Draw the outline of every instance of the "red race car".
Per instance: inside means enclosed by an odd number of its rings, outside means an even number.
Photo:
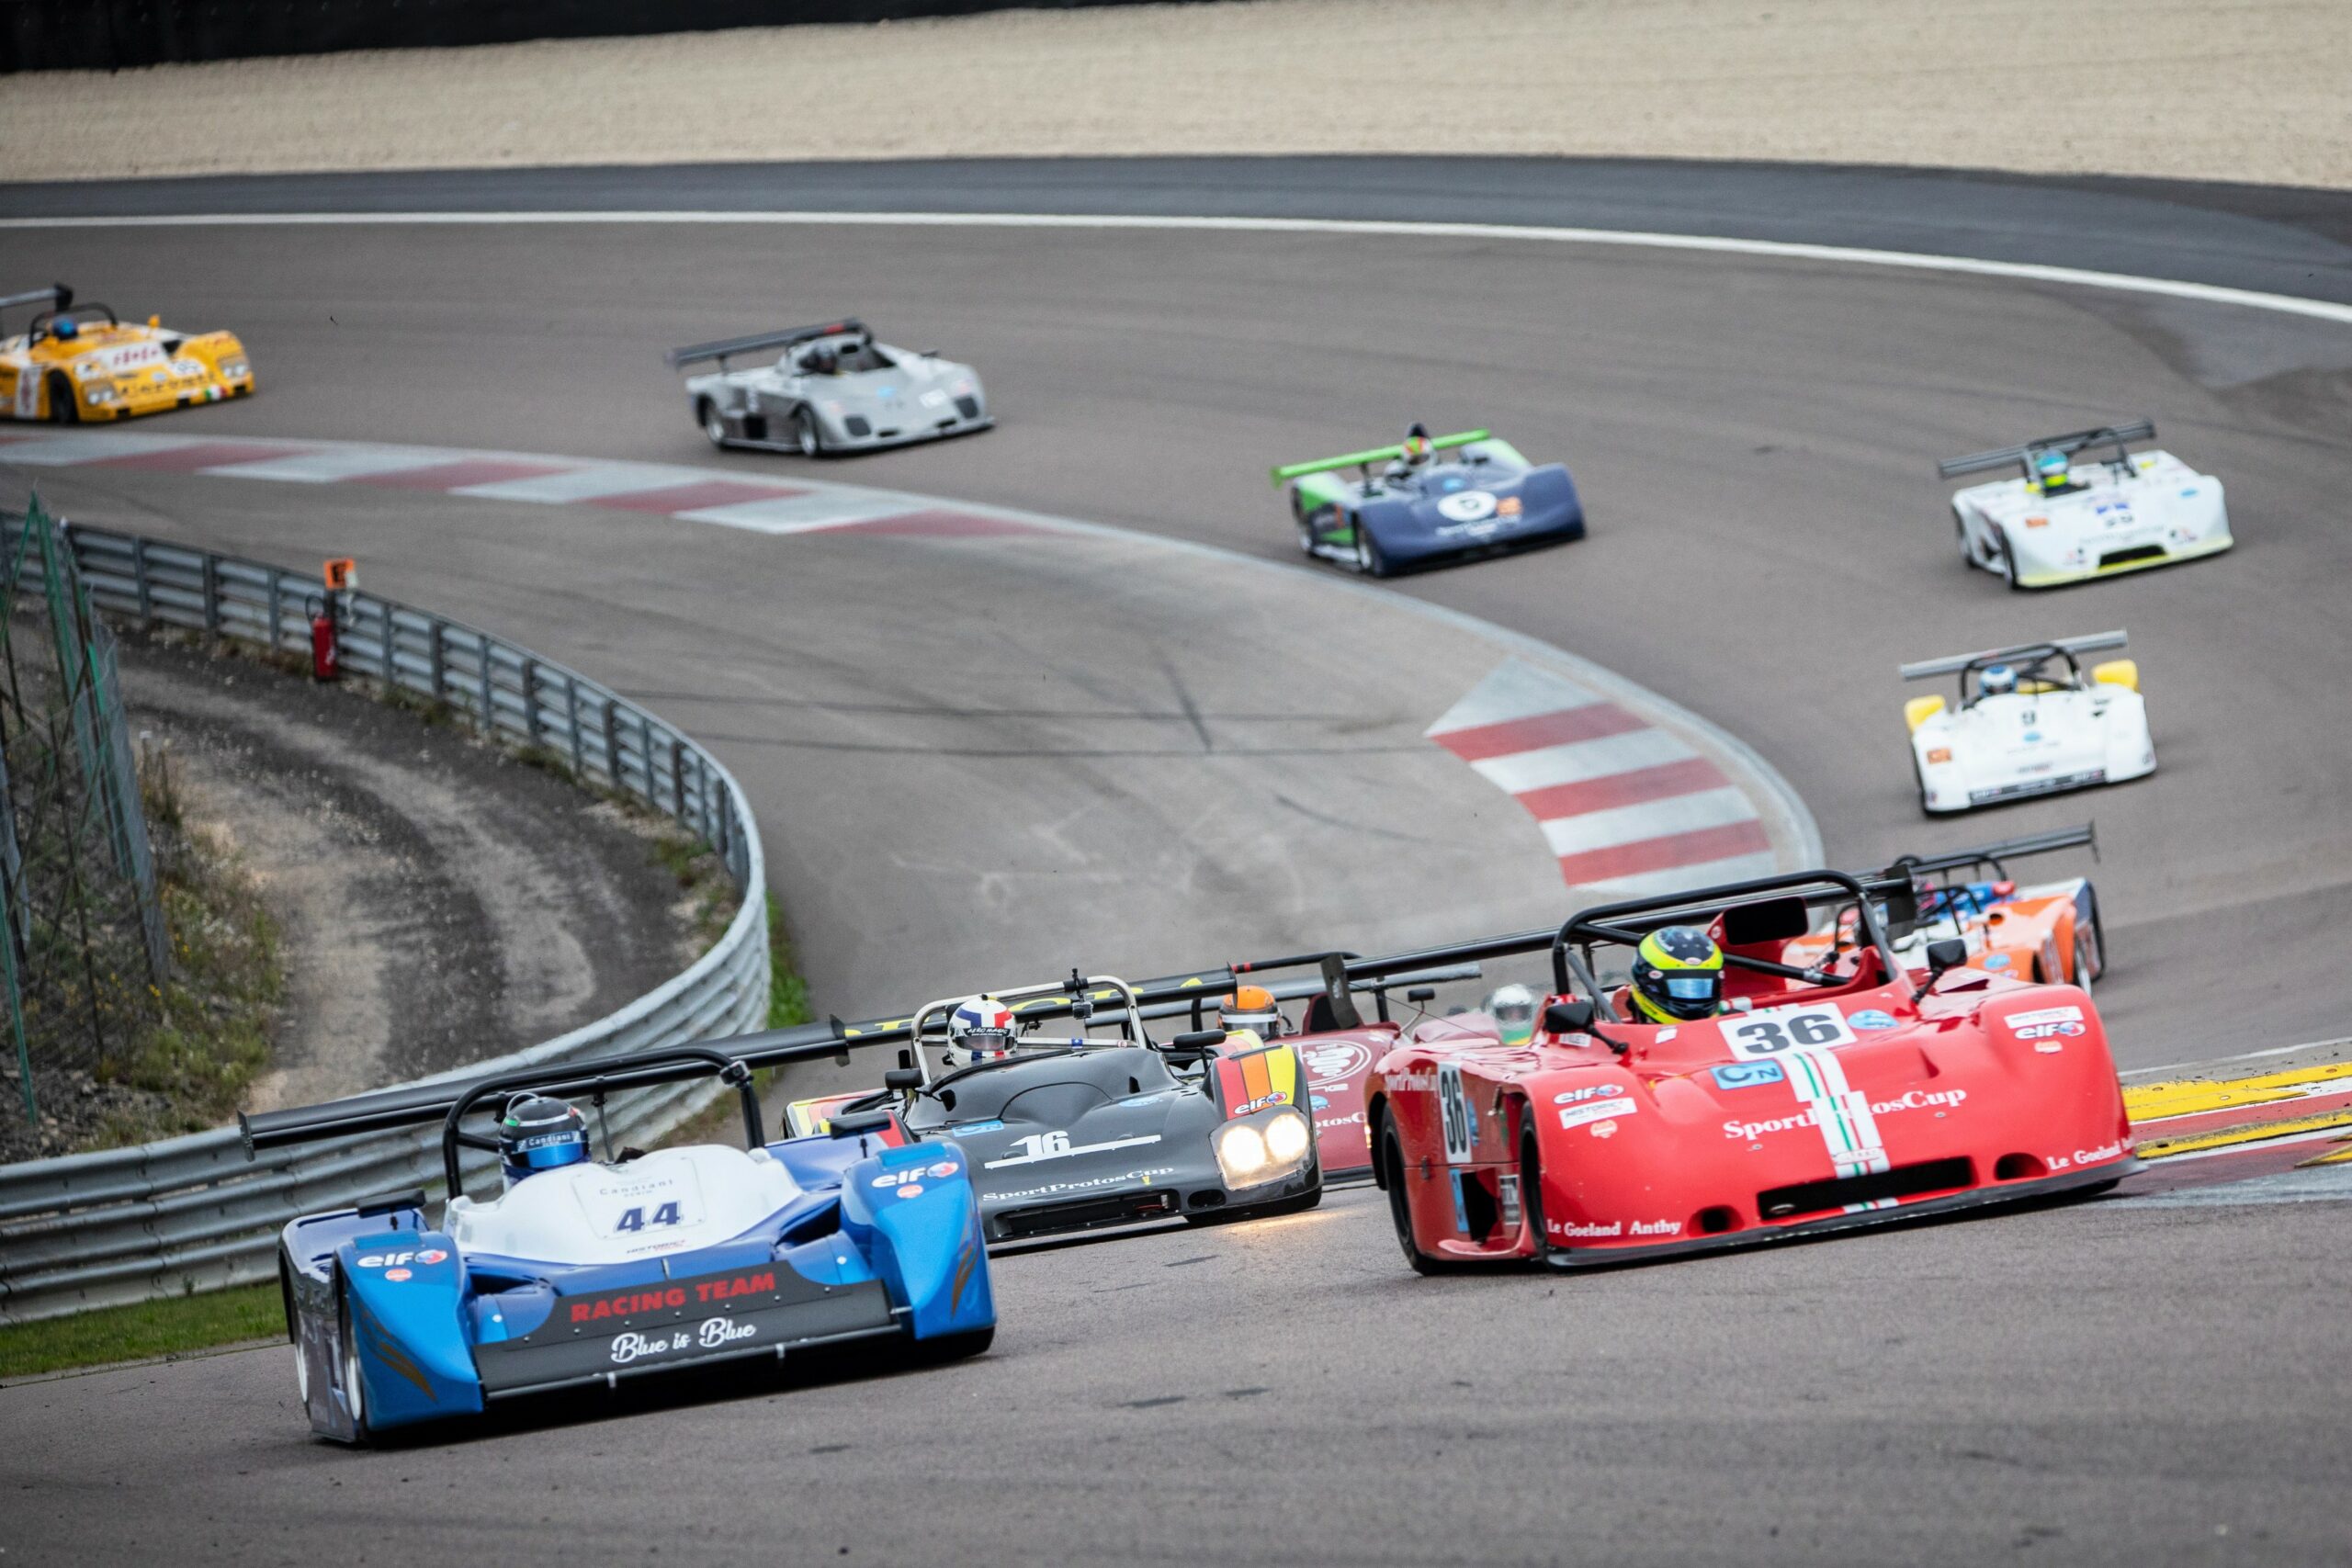
[[[2139,1168],[2111,1055],[2089,995],[2067,984],[2028,984],[1969,967],[1961,941],[1930,943],[1924,971],[1908,971],[1889,942],[1878,908],[1913,889],[1910,876],[1863,879],[1821,870],[1590,908],[1564,924],[1552,942],[1553,991],[1530,1043],[1507,1046],[1493,1018],[1475,1012],[1421,1021],[1374,1066],[1364,1089],[1378,1184],[1386,1190],[1400,1246],[1416,1270],[1538,1259],[1562,1268],[1618,1263],[1786,1239],[1923,1214],[2105,1189]],[[1635,1021],[1626,995],[1594,979],[1597,953],[1627,963],[1645,935],[1669,926],[1703,926],[1723,950],[1722,1012],[1668,1025]],[[1831,930],[1849,908],[1863,940],[1820,968],[1786,961],[1826,913]]]

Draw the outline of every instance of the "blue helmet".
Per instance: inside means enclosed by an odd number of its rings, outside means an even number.
[[[584,1162],[590,1157],[590,1145],[584,1120],[579,1111],[564,1100],[526,1093],[509,1101],[499,1127],[498,1143],[503,1174],[509,1187],[534,1174]]]
[[[1979,689],[1982,694],[1987,695],[2010,694],[2016,691],[2018,678],[2014,668],[2006,664],[1994,664],[1984,668],[1979,675]]]
[[[50,330],[54,337],[60,340],[69,340],[74,338],[78,332],[78,325],[70,315],[60,314],[52,320]]]
[[[2033,458],[2035,479],[2045,488],[2054,484],[2064,485],[2070,481],[2071,472],[2070,459],[2064,451],[2050,449],[2036,453]]]

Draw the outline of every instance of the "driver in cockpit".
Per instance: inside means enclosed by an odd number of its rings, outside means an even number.
[[[949,1017],[944,1061],[951,1069],[1011,1055],[1017,1046],[1017,1020],[1010,1009],[992,997],[979,994],[958,1004]]]
[[[1722,949],[1704,927],[1667,925],[1645,935],[1636,948],[1631,983],[1623,993],[1634,1023],[1669,1025],[1711,1019],[1723,1011],[1724,959]]]
[[[535,1174],[587,1161],[592,1154],[584,1119],[577,1109],[562,1100],[534,1094],[520,1094],[509,1101],[499,1124],[498,1142],[503,1174],[507,1190]]]
[[[1385,472],[1385,478],[1391,483],[1408,481],[1431,460],[1434,448],[1426,426],[1417,422],[1409,426],[1397,457],[1391,461]]]

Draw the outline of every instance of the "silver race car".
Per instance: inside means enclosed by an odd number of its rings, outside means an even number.
[[[985,429],[993,423],[978,375],[968,366],[877,343],[865,324],[854,319],[675,348],[665,356],[673,369],[715,360],[718,371],[688,377],[685,386],[694,416],[714,446],[797,452],[807,457],[890,447]],[[729,369],[729,359],[781,349],[774,363],[745,370]]]

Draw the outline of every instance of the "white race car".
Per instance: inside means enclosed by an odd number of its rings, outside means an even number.
[[[2015,589],[2041,588],[2160,566],[2225,551],[2233,546],[2222,484],[2161,450],[2132,453],[2128,443],[2154,437],[2154,423],[2143,421],[2071,433],[1941,462],[1938,470],[1943,479],[2018,467],[2023,475],[1970,486],[1951,497],[1961,551],[1967,563],[1998,574]],[[2112,446],[2113,456],[2078,464],[2072,459],[2086,448]]]
[[[2126,634],[2120,631],[2002,649],[1903,665],[1900,673],[1906,682],[1957,674],[1961,684],[1958,707],[1935,695],[1912,698],[1905,705],[1921,807],[1929,815],[1950,814],[2031,796],[2128,781],[2154,772],[2155,761],[2134,660],[2117,660],[2098,664],[2085,677],[2077,655],[2125,647]]]
[[[806,457],[878,449],[976,432],[994,424],[978,376],[970,366],[878,343],[860,321],[842,321],[675,348],[666,355],[673,368],[715,360],[718,371],[689,377],[684,386],[695,419],[713,446],[795,452]],[[776,360],[745,371],[729,368],[730,358],[782,349]]]

